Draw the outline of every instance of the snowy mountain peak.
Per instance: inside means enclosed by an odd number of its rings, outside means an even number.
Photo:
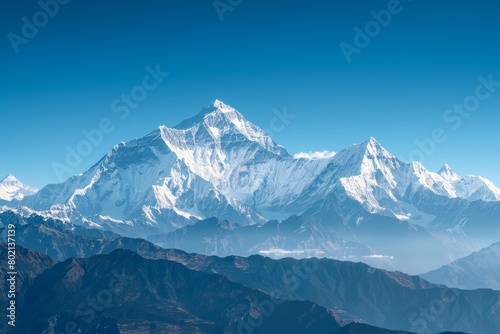
[[[365,157],[366,156],[374,157],[395,158],[395,156],[393,155],[382,146],[374,137],[370,137],[369,139],[361,144],[360,145],[364,150]]]
[[[217,99],[205,107],[195,116],[185,120],[173,128],[180,129],[188,129],[193,127],[199,124],[204,122],[207,117],[219,115],[231,114],[233,115],[226,115],[228,118],[232,116],[232,118],[243,118],[243,116],[235,109],[228,105]]]
[[[12,174],[8,174],[7,176],[0,181],[0,200],[10,201],[15,200],[20,200],[26,196],[32,195],[38,191],[38,190],[30,186],[24,184],[20,181]]]
[[[14,182],[19,180],[14,176],[15,175],[9,174],[7,175],[7,176],[0,181],[1,183],[6,182]]]
[[[343,155],[347,155],[353,158],[359,162],[361,162],[365,159],[373,160],[373,159],[377,160],[378,158],[389,159],[396,159],[396,157],[388,151],[374,138],[370,137],[371,138],[359,144],[352,145],[343,151]]]
[[[197,144],[204,142],[215,142],[219,144],[229,145],[237,142],[241,144],[245,141],[256,143],[263,148],[272,153],[282,156],[290,156],[283,147],[277,144],[259,127],[246,120],[244,116],[235,109],[219,100],[216,99],[210,104],[204,108],[195,116],[182,122],[172,129],[168,128],[166,132],[172,133],[178,131],[191,132],[195,136],[195,140]]]
[[[216,99],[212,102],[212,106],[218,109],[223,110],[234,110],[234,108],[233,108],[228,105],[227,105],[223,102],[217,99]]]
[[[442,176],[445,180],[453,182],[454,181],[460,180],[461,178],[458,174],[454,172],[448,164],[446,164],[439,170],[438,174]]]

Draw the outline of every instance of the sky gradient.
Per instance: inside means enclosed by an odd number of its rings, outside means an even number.
[[[500,185],[500,130],[500,83],[485,86],[484,81],[500,82],[500,1],[460,1],[403,0],[397,6],[389,1],[283,1],[245,0],[223,13],[217,12],[212,1],[94,1],[70,1],[38,28],[36,35],[13,47],[12,34],[23,37],[23,16],[31,23],[41,9],[37,1],[8,1],[0,13],[2,33],[0,71],[0,178],[11,172],[24,182],[37,187],[62,181],[53,168],[55,162],[65,164],[68,147],[74,149],[85,137],[83,131],[90,132],[104,123],[107,130],[85,157],[61,177],[84,172],[119,142],[141,137],[161,125],[173,126],[197,113],[211,101],[217,98],[236,108],[249,120],[265,129],[269,129],[277,109],[295,115],[288,124],[270,134],[292,154],[305,151],[336,151],[374,136],[388,150],[402,159],[419,158],[428,169],[436,171],[446,162],[459,174],[480,174]],[[124,115],[116,109],[124,105],[120,100],[134,91],[148,94]],[[371,29],[368,42],[355,44],[356,26],[364,32],[367,24]],[[391,12],[390,21],[369,25],[382,10]],[[348,62],[341,49],[342,42],[358,48]],[[472,103],[461,114],[447,110],[461,103]],[[143,81],[157,69],[170,75]],[[422,150],[415,141],[428,144]],[[141,89],[145,82],[150,89]],[[239,2],[222,0],[226,4]]]

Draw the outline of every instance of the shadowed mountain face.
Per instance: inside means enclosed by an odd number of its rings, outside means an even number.
[[[132,252],[124,250],[117,250],[107,255],[94,256],[88,259],[70,259],[56,265],[39,275],[27,293],[20,321],[22,333],[39,333],[46,331],[64,332],[67,327],[77,328],[83,333],[236,333],[243,327],[254,328],[254,333],[335,333],[340,327],[332,312],[311,302],[301,301],[278,301],[265,293],[245,287],[220,275],[191,270],[179,263],[166,260],[147,260]],[[256,319],[249,319],[249,314]]]
[[[23,304],[25,295],[31,286],[36,277],[46,269],[52,267],[56,262],[47,256],[37,252],[19,246],[15,248],[16,268],[16,300],[17,310],[19,310],[19,306]],[[2,242],[0,245],[0,256],[1,262],[0,269],[0,281],[2,282],[0,285],[0,305],[7,307],[9,303],[8,295],[9,287],[6,280],[11,277],[7,273],[12,271],[7,268],[8,244]],[[0,332],[4,333],[4,329],[9,327],[7,325],[8,317],[2,316],[0,320]]]

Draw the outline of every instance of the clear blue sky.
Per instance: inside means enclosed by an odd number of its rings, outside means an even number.
[[[85,138],[81,131],[96,128],[103,118],[109,118],[115,129],[70,171],[74,174],[84,171],[104,155],[114,144],[145,135],[161,124],[171,126],[195,114],[208,103],[217,98],[237,108],[251,121],[264,128],[269,128],[275,107],[297,116],[283,129],[273,134],[273,138],[293,154],[302,151],[338,150],[374,136],[391,152],[406,159],[417,147],[414,141],[429,138],[434,128],[442,128],[448,137],[445,142],[436,144],[435,152],[425,157],[424,165],[435,171],[447,162],[460,174],[480,174],[500,185],[500,130],[500,86],[455,130],[458,121],[447,122],[442,118],[446,110],[475,92],[479,77],[491,75],[495,81],[500,81],[500,2],[491,0],[461,1],[402,0],[397,13],[391,14],[391,21],[347,62],[339,46],[343,42],[354,45],[355,26],[362,28],[374,19],[370,12],[388,9],[388,1],[326,1],[244,0],[231,11],[224,12],[221,20],[211,1],[177,0],[115,1],[73,0],[59,8],[59,12],[26,43],[19,45],[16,53],[8,36],[9,32],[22,36],[23,16],[31,21],[40,8],[36,1],[5,1],[0,16],[2,32],[0,71],[0,178],[10,172],[25,182],[38,187],[59,181],[52,167],[54,160],[64,164],[68,146],[74,148]],[[147,73],[146,66],[157,66],[171,74],[122,120],[111,108],[112,102],[142,82]]]

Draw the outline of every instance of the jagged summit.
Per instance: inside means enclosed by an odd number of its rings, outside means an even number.
[[[458,174],[454,172],[448,164],[446,164],[439,170],[438,174],[442,176],[445,180],[453,182],[453,181],[457,181],[461,179],[461,178]]]

